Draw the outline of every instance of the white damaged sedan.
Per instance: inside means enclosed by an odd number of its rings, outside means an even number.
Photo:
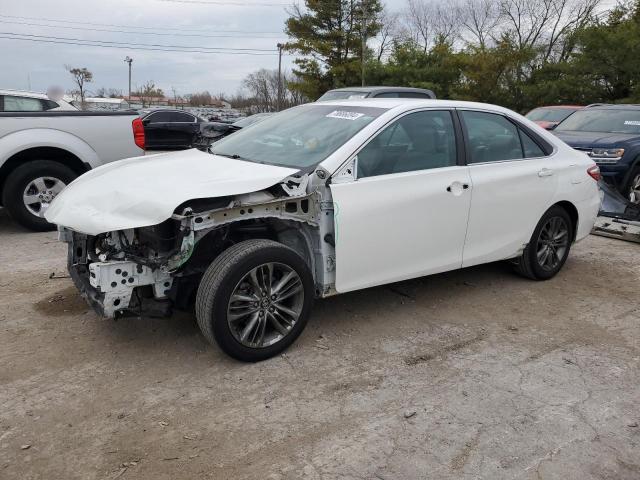
[[[55,199],[45,217],[59,226],[61,239],[69,243],[68,265],[71,276],[84,297],[102,316],[137,315],[169,315],[172,309],[195,306],[198,324],[207,339],[242,361],[260,361],[281,352],[298,337],[308,321],[314,299],[373,286],[499,260],[510,260],[518,272],[534,280],[549,280],[563,267],[573,243],[589,234],[599,209],[598,168],[592,160],[516,113],[493,105],[436,100],[386,99],[314,103],[293,108],[240,131],[213,145],[211,154],[194,150],[130,159],[100,167],[78,178]]]

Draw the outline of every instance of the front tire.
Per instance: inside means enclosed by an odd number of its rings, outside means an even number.
[[[14,220],[28,229],[35,231],[47,231],[55,229],[55,225],[46,221],[44,214],[50,203],[61,190],[76,178],[77,174],[68,167],[57,162],[45,160],[38,160],[26,163],[16,168],[6,179],[3,194],[3,204],[7,209]]]
[[[570,217],[566,210],[558,206],[553,206],[543,216],[536,227],[529,243],[520,257],[515,260],[515,268],[518,273],[533,280],[547,280],[553,277],[561,270],[568,256],[573,238],[573,225]]]
[[[269,240],[258,239],[240,242],[226,250],[214,260],[205,273],[198,288],[196,303],[196,317],[202,333],[210,343],[216,342],[224,352],[239,361],[256,362],[270,358],[287,348],[300,335],[308,320],[314,299],[314,284],[312,275],[305,261],[293,250],[277,242]]]

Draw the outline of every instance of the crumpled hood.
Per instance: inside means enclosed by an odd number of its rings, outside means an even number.
[[[78,232],[93,235],[110,231],[155,225],[169,218],[177,207],[188,200],[244,194],[265,189],[298,172],[294,169],[255,163],[213,155],[193,149],[185,151],[139,157],[114,162],[87,172],[69,185],[54,200],[44,216],[49,222],[66,227]]]

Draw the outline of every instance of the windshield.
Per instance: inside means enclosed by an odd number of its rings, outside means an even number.
[[[636,110],[614,109],[595,109],[589,108],[575,113],[557,127],[556,131],[576,131],[593,132],[616,133],[640,133],[640,109]]]
[[[333,91],[328,91],[317,100],[319,101],[340,100],[351,99],[359,99],[366,98],[369,92],[353,91],[335,90]]]
[[[529,120],[535,121],[558,122],[562,121],[578,109],[562,108],[537,108],[528,113],[526,116]]]
[[[243,118],[233,123],[234,126],[242,128],[245,128],[257,122],[262,120],[271,115],[271,114],[267,113],[258,114],[252,115],[248,117]]]
[[[266,118],[248,129],[243,129],[214,144],[211,150],[214,154],[263,163],[303,169],[320,163],[362,129],[386,110],[382,108],[310,104],[290,109]]]

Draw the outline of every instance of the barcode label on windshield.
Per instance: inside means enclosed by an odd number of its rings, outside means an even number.
[[[640,121],[630,120],[628,120],[623,123],[626,125],[634,125],[636,126],[640,125]]]
[[[353,112],[345,111],[340,111],[336,110],[325,116],[328,118],[335,118],[347,120],[352,120],[350,121],[356,120],[365,115],[362,113]]]

